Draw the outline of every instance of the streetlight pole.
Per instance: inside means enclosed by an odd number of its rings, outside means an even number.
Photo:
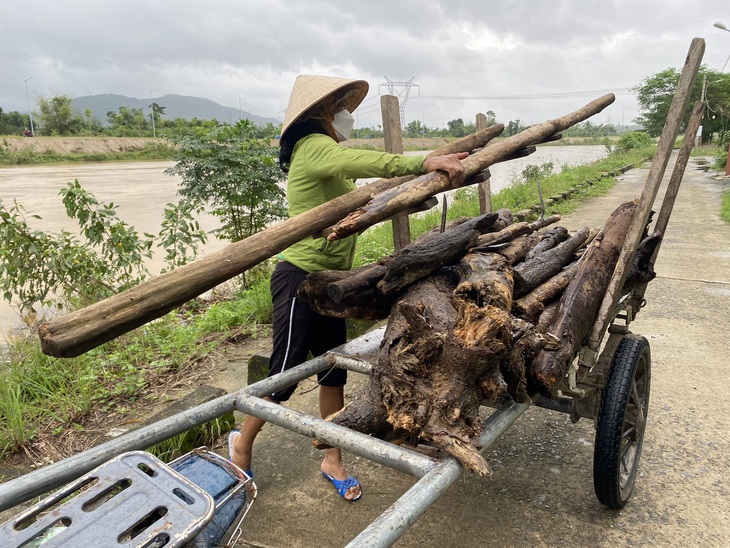
[[[248,97],[243,97],[239,96],[239,122],[242,118],[242,100],[246,99]],[[247,121],[248,119],[248,114],[246,117]]]
[[[152,121],[153,131],[153,138],[156,138],[155,117],[153,104],[152,99],[152,93],[156,91],[157,90],[150,90],[149,93],[151,104],[150,103]]]
[[[728,149],[725,174],[726,176],[730,176],[730,145],[729,143]],[[726,25],[720,22],[715,22],[714,26],[719,29],[730,32],[730,29],[727,28]]]
[[[31,128],[31,135],[35,135],[33,124],[32,113],[32,111],[29,98],[28,90],[27,81],[32,79],[32,77],[29,77],[24,80],[25,86],[26,96],[29,113],[29,116]]]

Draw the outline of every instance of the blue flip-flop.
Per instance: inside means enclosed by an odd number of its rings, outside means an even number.
[[[349,502],[354,502],[361,498],[362,494],[362,488],[359,482],[353,476],[349,476],[346,480],[338,480],[322,471],[323,477],[332,482],[338,492],[342,498]],[[353,499],[347,499],[345,496],[348,490],[355,486],[360,486],[360,491]]]
[[[228,460],[232,461],[233,446],[233,442],[232,438],[234,434],[240,435],[241,431],[237,429],[234,429],[229,432],[228,439],[228,449],[229,453]],[[244,471],[247,476],[253,479],[252,468],[248,468],[250,469]]]

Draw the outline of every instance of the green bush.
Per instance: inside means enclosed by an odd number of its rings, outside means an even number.
[[[631,150],[640,149],[653,145],[654,141],[648,133],[641,131],[635,131],[622,135],[614,145],[607,144],[608,153],[625,153]]]

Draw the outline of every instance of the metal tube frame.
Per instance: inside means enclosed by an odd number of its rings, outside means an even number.
[[[420,480],[355,538],[347,546],[390,546],[462,475],[463,469],[453,456],[438,460],[422,454],[273,403],[262,398],[268,395],[334,366],[369,375],[372,366],[358,357],[377,352],[385,328],[381,327],[334,350],[275,376],[262,380],[236,392],[197,406],[40,469],[0,484],[0,511],[6,510],[74,480],[110,459],[127,451],[144,449],[237,409],[287,429],[322,441],[418,478]],[[513,402],[495,411],[486,419],[480,440],[484,451],[525,412],[532,402],[518,404]]]

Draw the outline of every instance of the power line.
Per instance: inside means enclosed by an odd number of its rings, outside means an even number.
[[[631,88],[620,88],[618,89],[592,90],[563,92],[505,95],[483,96],[448,96],[426,95],[419,95],[418,99],[437,100],[460,100],[464,101],[473,100],[513,100],[536,99],[573,98],[577,98],[588,97],[612,92],[618,95],[629,95]]]

